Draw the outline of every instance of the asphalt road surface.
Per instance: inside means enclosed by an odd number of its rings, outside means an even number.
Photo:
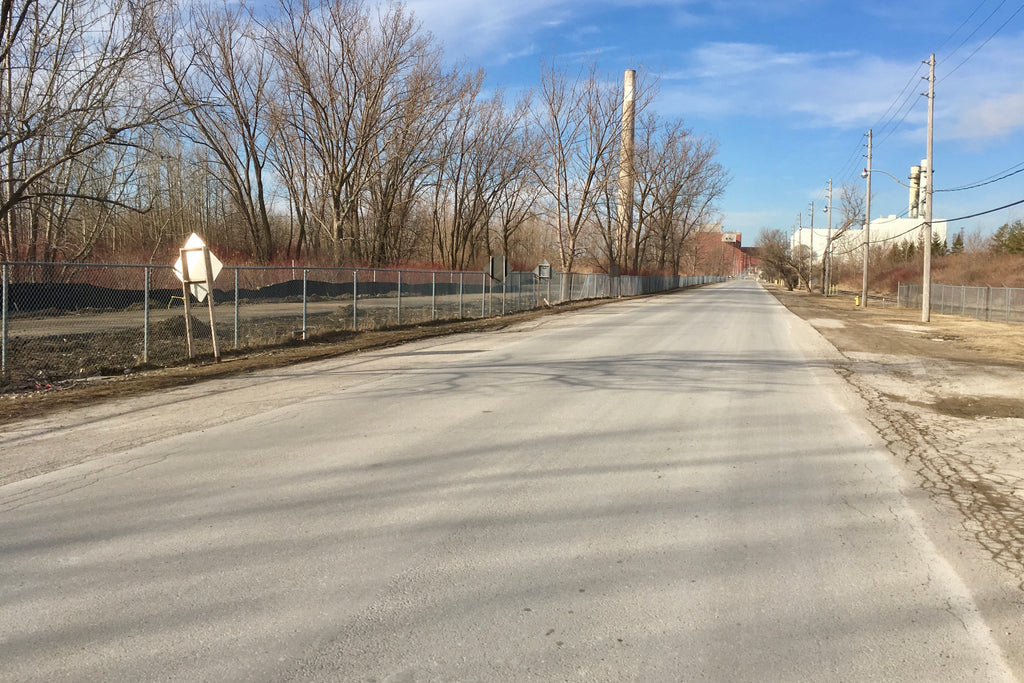
[[[536,321],[499,333],[450,337],[269,373],[216,382],[9,429],[0,444],[32,458],[61,451],[85,462],[0,487],[0,680],[583,680],[587,681],[766,680],[1014,680],[964,584],[929,541],[889,455],[828,363],[829,346],[753,282],[734,281],[698,290],[618,303]]]

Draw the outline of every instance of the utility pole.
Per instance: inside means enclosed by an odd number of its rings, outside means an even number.
[[[832,237],[832,179],[828,179],[828,194],[827,205],[825,209],[828,219],[827,239],[823,259],[822,273],[823,295],[827,297],[830,295],[831,261]]]
[[[792,250],[792,240],[790,245],[792,253],[793,251],[792,256],[795,257],[797,252],[802,245],[802,211],[798,215],[797,242],[796,250]]]
[[[927,136],[926,153],[927,161],[925,221],[925,239],[923,261],[922,292],[922,322],[930,322],[931,268],[932,231],[932,209],[934,178],[933,145],[934,103],[935,69],[935,56],[932,52],[929,62],[929,78]]]
[[[814,202],[811,200],[810,207],[810,255],[809,260],[811,267],[809,270],[808,281],[808,286],[810,289],[810,277],[813,272],[814,256]]]
[[[866,179],[866,204],[864,232],[864,244],[861,304],[862,309],[867,307],[870,234],[871,179],[872,153],[872,131],[870,128],[868,132],[867,159],[867,166],[864,172]]]

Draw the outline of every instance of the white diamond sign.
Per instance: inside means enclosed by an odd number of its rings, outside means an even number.
[[[192,234],[182,249],[186,259],[188,282],[185,281],[182,260],[180,256],[176,261],[173,268],[176,275],[184,284],[188,284],[192,293],[198,301],[203,302],[209,293],[207,287],[206,260],[203,253],[209,253],[209,257],[211,269],[209,281],[213,282],[219,274],[222,268],[222,264],[216,256],[206,248],[206,245],[198,235]]]

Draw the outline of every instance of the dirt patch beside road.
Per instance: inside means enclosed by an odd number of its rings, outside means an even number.
[[[465,320],[453,320],[370,331],[332,333],[313,340],[259,350],[241,352],[223,351],[221,363],[214,363],[212,357],[197,357],[194,362],[174,366],[142,370],[125,375],[96,377],[54,383],[32,390],[0,394],[0,426],[24,419],[40,417],[62,410],[113,399],[121,399],[192,384],[202,381],[290,366],[299,363],[324,359],[368,349],[389,347],[412,341],[466,332],[479,332],[504,328],[510,325],[544,316],[601,305],[613,300],[602,299],[572,302],[500,317]]]

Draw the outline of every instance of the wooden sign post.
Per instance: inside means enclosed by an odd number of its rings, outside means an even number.
[[[214,303],[212,294],[214,281],[223,266],[198,235],[193,233],[179,253],[179,259],[174,265],[175,272],[182,282],[186,330],[187,353],[190,359],[194,357],[194,348],[191,321],[191,293],[201,302],[205,299],[208,304],[209,317],[214,357],[216,362],[220,363],[220,353],[215,328]]]

